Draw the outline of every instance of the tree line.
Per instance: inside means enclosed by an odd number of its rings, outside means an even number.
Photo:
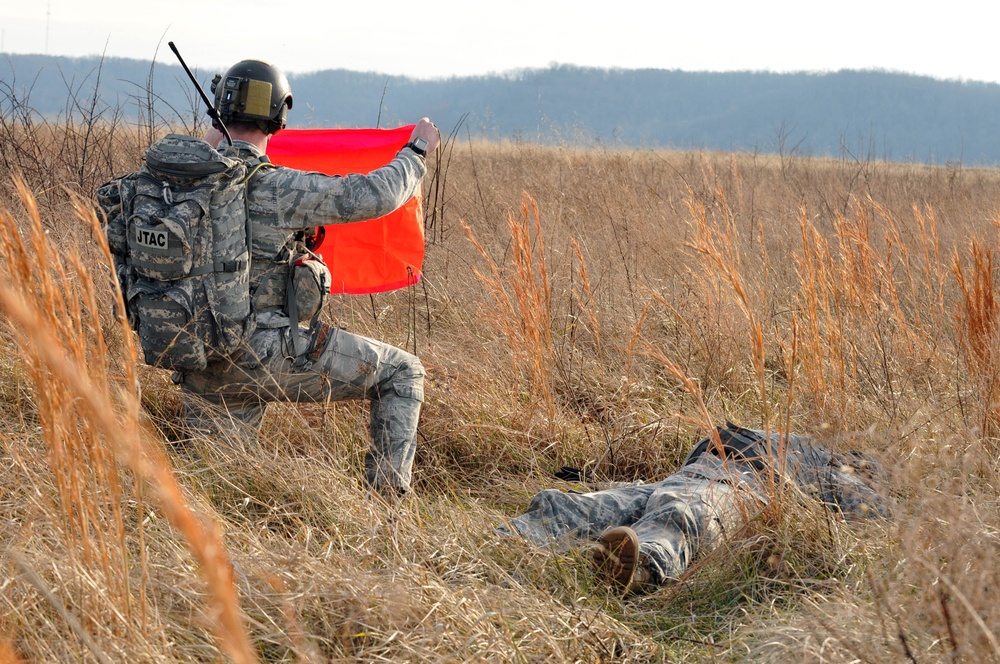
[[[479,76],[421,80],[384,74],[333,69],[304,74],[288,73],[295,98],[290,127],[352,127],[397,126],[427,114],[443,128],[465,137],[604,148],[669,149],[727,151],[978,166],[1000,164],[1000,137],[994,129],[1000,120],[1000,84],[950,80],[875,70],[845,70],[825,73],[715,72],[606,69],[558,65]],[[204,111],[180,65],[116,58],[0,54],[0,113],[27,107],[44,118],[76,112],[80,99],[96,101],[100,111],[121,117],[196,127],[205,125]],[[193,69],[207,92],[215,72]]]

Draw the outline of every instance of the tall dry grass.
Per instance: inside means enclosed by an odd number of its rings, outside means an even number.
[[[390,506],[367,494],[360,481],[367,442],[365,406],[355,403],[269,408],[259,445],[193,438],[176,425],[180,402],[165,374],[135,364],[130,335],[114,317],[106,255],[91,238],[89,214],[65,194],[66,173],[88,173],[69,188],[78,192],[136,162],[149,135],[111,122],[85,139],[78,126],[48,125],[46,139],[8,112],[0,132],[0,150],[39,151],[46,168],[23,172],[34,159],[1,161],[5,334],[0,343],[0,498],[6,513],[0,648],[26,661],[206,661],[225,657],[279,661],[628,661],[742,659],[773,661],[981,661],[997,658],[997,365],[996,281],[993,262],[1000,177],[998,171],[759,155],[613,151],[462,142],[455,137],[428,186],[435,192],[423,281],[407,291],[332,302],[328,317],[358,332],[418,348],[429,374],[412,502]],[[552,479],[561,464],[589,469],[597,480],[654,479],[672,471],[697,439],[727,418],[748,426],[813,434],[835,449],[860,449],[882,460],[897,510],[889,523],[847,524],[776,485],[774,507],[689,570],[679,583],[644,596],[623,599],[593,582],[584,552],[549,553],[497,537],[492,528],[523,508],[540,487],[585,488]]]
[[[527,195],[521,205],[520,216],[509,213],[507,227],[511,237],[511,270],[502,270],[463,221],[463,227],[488,266],[488,274],[473,268],[474,275],[484,284],[493,300],[491,324],[502,332],[511,350],[515,371],[523,364],[528,364],[527,410],[522,428],[530,431],[532,416],[541,402],[548,425],[554,424],[556,410],[552,386],[555,372],[552,323],[550,312],[552,295],[547,273],[545,247],[537,205]]]
[[[240,615],[231,569],[216,527],[192,512],[158,446],[142,441],[135,369],[136,356],[129,333],[123,333],[125,356],[111,356],[102,331],[102,307],[98,305],[94,278],[111,279],[106,243],[103,266],[87,267],[75,251],[64,252],[48,241],[33,197],[21,180],[15,180],[28,222],[23,234],[11,213],[0,214],[0,251],[5,259],[0,302],[19,355],[35,388],[34,402],[56,505],[51,526],[59,533],[68,571],[79,572],[59,580],[64,592],[74,598],[75,611],[70,611],[21,553],[13,551],[14,560],[38,591],[43,592],[97,659],[110,661],[106,651],[116,637],[142,642],[159,631],[150,621],[143,482],[150,484],[165,519],[182,534],[200,565],[209,593],[208,606],[222,645],[236,662],[255,662]],[[103,231],[88,201],[74,197],[72,204],[76,218],[98,236]],[[103,628],[104,647],[96,641],[75,613]],[[36,488],[50,483],[34,474],[38,468],[24,459],[20,462]],[[124,312],[121,293],[115,292],[114,309]],[[117,317],[121,328],[127,326],[124,316]],[[125,510],[133,512],[127,524]]]
[[[648,403],[630,394],[631,416],[667,415],[676,428],[690,431],[687,441],[725,417],[762,428],[811,432],[836,448],[859,447],[881,458],[890,468],[899,517],[890,529],[846,530],[823,514],[810,516],[793,500],[773,502],[782,510],[763,514],[736,543],[696,566],[684,584],[643,599],[636,615],[664,640],[690,638],[690,615],[703,616],[709,637],[693,639],[704,654],[745,650],[755,656],[887,660],[992,657],[996,626],[982,616],[992,614],[993,583],[974,574],[954,584],[944,570],[962,561],[967,569],[992,570],[995,556],[996,457],[991,426],[995,415],[995,320],[993,266],[981,243],[995,241],[997,174],[991,171],[948,172],[915,166],[883,165],[877,170],[844,162],[794,160],[792,169],[760,158],[714,155],[594,154],[583,168],[574,151],[509,146],[509,179],[531,193],[541,212],[547,246],[603,247],[584,261],[609,298],[646,294],[601,320],[602,352],[589,360],[602,371],[620,371],[604,358],[633,358],[635,330],[643,340],[645,365],[623,380],[654,385]],[[792,604],[804,610],[750,616],[770,628],[789,623],[780,640],[737,617],[749,601],[789,601],[782,584],[797,588]],[[498,247],[507,252],[501,225],[470,202],[470,230],[479,240],[493,229]],[[711,645],[715,633],[739,625],[763,643]],[[547,268],[553,293],[572,283],[571,260]],[[634,461],[647,456],[643,448],[660,429],[645,429],[630,441]],[[555,297],[549,313],[555,331],[573,310]],[[907,588],[947,588],[928,603],[907,594]],[[916,543],[936,554],[915,564],[904,555]],[[677,453],[677,439],[665,439],[657,456],[661,463]],[[843,616],[864,605],[864,621],[842,630]],[[584,435],[574,447],[588,459],[598,458]],[[597,221],[565,223],[565,208]],[[666,468],[642,463],[641,475],[654,478]],[[611,207],[618,227],[608,229],[601,211]],[[641,211],[661,222],[654,229],[644,226]],[[605,200],[587,198],[596,181]],[[512,344],[507,351],[512,358],[526,346]],[[852,191],[859,177],[867,180],[863,191]],[[616,240],[628,235],[630,251]],[[670,177],[650,178],[662,168]],[[493,293],[496,269],[487,283]]]

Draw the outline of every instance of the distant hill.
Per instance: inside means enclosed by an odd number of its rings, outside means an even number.
[[[429,115],[447,132],[459,127],[461,136],[607,147],[699,149],[874,159],[935,164],[1000,165],[1000,84],[951,81],[880,71],[841,71],[833,73],[687,72],[672,70],[609,70],[565,65],[496,75],[429,80],[338,70],[290,76],[295,102],[289,126],[396,126]],[[0,54],[0,110],[7,114],[20,104],[48,117],[66,114],[72,97],[86,106],[97,91],[98,106],[109,118],[115,109],[130,121],[147,116],[151,105],[154,118],[191,125],[196,113],[204,115],[194,91],[179,65],[150,65],[149,61]],[[195,71],[206,90],[215,72]]]

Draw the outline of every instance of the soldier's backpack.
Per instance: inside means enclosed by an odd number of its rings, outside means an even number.
[[[256,169],[271,165],[264,159],[252,161],[226,157],[201,139],[171,133],[151,146],[139,171],[105,183],[96,194],[106,218],[105,230],[124,298],[129,321],[137,332],[146,364],[179,371],[200,371],[212,360],[231,357],[252,334],[254,325],[250,300],[250,228],[245,185]]]

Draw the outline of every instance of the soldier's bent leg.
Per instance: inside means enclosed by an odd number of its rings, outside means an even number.
[[[235,435],[240,442],[256,442],[266,404],[259,402],[245,402],[230,404],[224,401],[220,403],[213,403],[201,397],[188,392],[182,392],[184,407],[184,419],[186,427],[192,434],[212,438],[221,443],[231,442],[230,437]]]
[[[424,396],[424,369],[418,357],[390,345],[334,328],[327,331],[328,338],[321,342],[318,353],[313,354],[309,372],[320,372],[325,378],[323,390],[333,400],[367,398],[370,402],[370,426],[371,446],[365,461],[366,478],[371,486],[381,491],[396,491],[404,493],[410,490],[419,416]],[[324,396],[312,395],[317,401]]]
[[[233,437],[243,442],[255,442],[267,404],[251,390],[241,390],[240,376],[235,376],[230,372],[186,374],[177,378],[181,388],[185,423],[191,434],[213,438],[219,443],[236,442]]]
[[[424,398],[423,383],[425,375],[424,369],[418,358],[397,348],[390,348],[383,356],[380,365],[386,367],[386,378],[377,384],[370,394],[370,432],[372,444],[365,461],[366,475],[369,482],[375,488],[391,488],[404,492],[409,491],[412,477],[412,468],[416,446],[419,415]]]

